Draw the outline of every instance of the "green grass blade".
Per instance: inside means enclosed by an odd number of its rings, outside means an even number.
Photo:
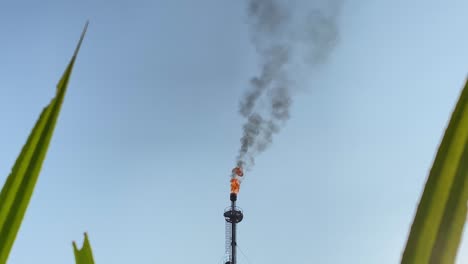
[[[70,62],[57,86],[56,94],[47,107],[44,108],[18,158],[0,193],[0,264],[6,263],[10,252],[24,216],[40,172],[54,129],[62,105],[73,66],[87,27],[86,25],[74,54]]]
[[[75,242],[73,242],[74,253],[76,262],[76,264],[94,264],[94,261],[91,246],[86,232],[84,235],[84,240],[83,245],[81,249],[78,249],[78,248]]]
[[[402,258],[402,264],[412,263],[417,264],[426,263],[449,264],[454,263],[467,214],[468,186],[468,80],[456,106],[435,159],[423,192]]]

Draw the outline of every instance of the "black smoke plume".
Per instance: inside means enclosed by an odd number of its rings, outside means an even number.
[[[336,45],[339,33],[337,23],[342,0],[307,0],[303,1],[255,0],[248,0],[248,22],[251,40],[260,59],[260,70],[259,74],[251,78],[249,88],[241,100],[239,112],[246,120],[243,126],[243,132],[239,154],[237,158],[237,165],[249,169],[254,165],[256,155],[266,150],[272,142],[274,134],[278,133],[290,117],[293,87],[298,85],[297,80],[292,81],[291,66],[298,67],[302,70],[311,70],[315,66],[325,62]]]

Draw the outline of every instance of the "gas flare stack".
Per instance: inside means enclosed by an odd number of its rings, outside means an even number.
[[[239,166],[233,169],[231,180],[231,191],[230,196],[231,206],[227,207],[224,212],[224,216],[226,223],[226,240],[225,244],[226,256],[225,264],[236,264],[237,262],[236,249],[237,245],[236,234],[236,230],[237,224],[241,222],[243,218],[243,213],[241,209],[236,206],[237,196],[242,178],[243,174],[242,170]]]

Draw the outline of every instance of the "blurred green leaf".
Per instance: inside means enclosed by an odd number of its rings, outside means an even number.
[[[18,158],[0,193],[0,263],[6,263],[9,254],[19,229],[29,203],[43,163],[54,129],[57,120],[59,115],[75,60],[87,28],[86,24],[73,56],[57,86],[56,94],[47,107],[44,108]]]
[[[88,237],[87,233],[85,233],[84,236],[84,240],[83,245],[81,249],[78,249],[78,248],[75,242],[73,242],[74,253],[76,262],[76,264],[94,264],[94,261],[91,246]]]
[[[467,215],[468,187],[468,81],[462,92],[445,133],[427,180],[408,239],[401,263],[405,264],[409,263],[420,264],[426,263],[443,264],[454,263]]]

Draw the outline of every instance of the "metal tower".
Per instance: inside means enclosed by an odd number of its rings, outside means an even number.
[[[237,264],[236,251],[237,242],[236,239],[236,228],[237,224],[241,222],[243,218],[243,214],[240,208],[236,207],[237,193],[230,193],[231,206],[226,208],[224,213],[224,217],[226,221],[226,254],[229,256],[225,264]]]

